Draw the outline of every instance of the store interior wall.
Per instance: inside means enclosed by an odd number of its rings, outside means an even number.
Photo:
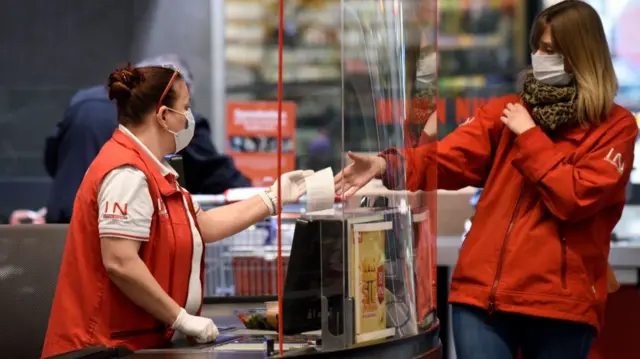
[[[168,0],[121,0],[99,1],[67,0],[24,0],[12,2],[7,11],[0,11],[0,41],[2,52],[0,59],[0,199],[0,217],[17,208],[39,208],[44,205],[48,192],[49,180],[43,165],[44,142],[62,116],[72,94],[81,88],[105,83],[109,73],[128,60],[135,62],[145,57],[171,52],[183,55],[189,63],[194,74],[194,102],[197,111],[208,117],[211,75],[209,71],[210,55],[209,0],[194,0],[179,2]]]
[[[134,14],[140,14],[145,17],[136,24],[132,52],[133,58],[138,59],[169,53],[176,53],[184,58],[195,75],[192,102],[196,111],[211,120],[209,101],[211,97],[211,61],[210,42],[211,34],[209,6],[210,0],[193,0],[178,2],[174,0],[161,0],[147,1],[134,1]]]

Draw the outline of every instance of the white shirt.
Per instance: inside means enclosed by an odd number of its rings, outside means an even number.
[[[98,194],[99,218],[98,216],[100,238],[108,237],[144,241],[149,240],[151,222],[154,212],[153,200],[148,189],[148,183],[144,172],[132,166],[127,165],[112,170],[105,176],[100,186]],[[188,291],[185,309],[189,314],[195,314],[201,305],[202,295],[202,286],[200,278],[201,266],[201,259],[204,249],[202,239],[189,209],[187,199],[183,195],[183,201],[190,224],[193,237],[193,251]],[[143,143],[125,127],[120,125],[118,129],[128,136],[151,158],[155,161],[163,176],[171,174],[178,176],[174,169],[165,161],[159,161]],[[192,201],[197,216],[200,211],[199,203]],[[177,339],[178,333],[173,339]]]

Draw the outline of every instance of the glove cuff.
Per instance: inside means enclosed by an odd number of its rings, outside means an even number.
[[[277,215],[277,199],[275,195],[271,189],[268,189],[262,192],[259,192],[260,197],[268,208],[271,216]]]
[[[184,319],[188,314],[184,308],[181,308],[177,318],[171,326],[171,329],[179,331],[182,326],[182,321],[183,323]]]

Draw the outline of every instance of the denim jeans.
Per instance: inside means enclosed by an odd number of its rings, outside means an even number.
[[[595,332],[594,328],[590,325],[574,322],[501,312],[495,312],[487,321],[488,313],[485,309],[459,304],[452,304],[452,326],[457,359],[515,359],[519,350],[523,359],[587,359]]]

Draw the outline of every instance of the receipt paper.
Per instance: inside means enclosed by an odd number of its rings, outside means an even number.
[[[325,210],[333,208],[335,199],[335,194],[334,177],[332,168],[328,167],[316,172],[312,175],[305,178],[307,196],[306,207],[306,211],[311,212]]]

